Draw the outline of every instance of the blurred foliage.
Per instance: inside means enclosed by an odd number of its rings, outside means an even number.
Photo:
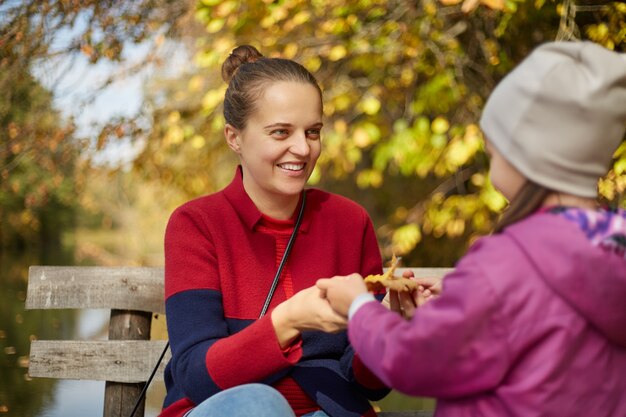
[[[237,44],[251,43],[267,56],[282,56],[300,61],[317,76],[324,92],[326,123],[323,140],[324,150],[310,183],[349,196],[364,205],[372,215],[385,256],[402,253],[406,265],[450,266],[474,237],[488,232],[507,202],[489,184],[481,133],[476,123],[486,98],[497,82],[539,43],[556,39],[590,39],[612,49],[624,50],[626,31],[626,5],[620,2],[575,2],[506,0],[458,1],[359,0],[354,2],[289,0],[279,1],[234,1],[200,0],[195,15],[204,26],[205,33],[194,38],[195,66],[173,79],[155,81],[149,88],[153,120],[144,151],[134,165],[147,178],[160,180],[182,190],[190,197],[217,190],[231,178],[233,171],[223,168],[235,159],[224,145],[221,106],[225,86],[219,74],[220,65]],[[623,167],[612,172],[601,187],[606,197],[621,200],[624,188]]]
[[[7,50],[19,54],[11,58],[14,64],[26,67],[32,60],[76,53],[81,53],[89,58],[90,62],[95,63],[102,59],[120,62],[124,59],[124,46],[130,43],[139,43],[152,38],[155,32],[163,36],[175,36],[186,21],[185,18],[194,2],[190,1],[160,0],[32,0],[9,0],[2,3],[0,9],[0,57],[8,57]],[[62,43],[58,43],[60,33],[70,40]]]
[[[155,43],[162,42],[163,36],[174,36],[179,27],[171,22],[184,23],[183,16],[189,13],[192,1],[44,1],[0,1],[0,135],[0,249],[8,247],[19,248],[34,246],[58,246],[61,241],[61,234],[74,228],[76,211],[82,208],[78,203],[93,154],[86,151],[103,149],[107,143],[138,131],[133,120],[112,120],[101,127],[101,131],[88,141],[77,139],[73,121],[64,119],[58,109],[54,109],[52,92],[46,90],[34,76],[34,69],[44,64],[71,66],[78,55],[84,57],[92,64],[105,60],[122,64],[126,58],[123,53],[125,44],[142,42],[149,38]],[[149,61],[156,60],[155,54],[148,54],[142,62],[102,81],[102,85],[94,88],[104,88],[117,77],[126,76],[138,71]],[[63,76],[65,71],[61,68],[59,76]]]
[[[51,92],[47,91],[26,71],[12,71],[0,60],[0,110],[0,249],[8,247],[18,248],[37,243],[58,246],[63,230],[73,227],[73,215],[78,188],[74,169],[80,150],[80,144],[73,140],[73,128],[71,124],[63,125],[57,111],[53,109]]]
[[[325,97],[324,151],[310,183],[347,196],[363,204],[372,215],[385,256],[402,253],[406,265],[449,266],[456,261],[468,242],[489,230],[507,202],[489,184],[481,133],[476,123],[485,100],[497,82],[539,43],[556,39],[588,39],[623,52],[626,34],[626,5],[622,2],[571,0],[358,0],[351,2],[311,0],[211,0],[7,1],[0,6],[0,61],[7,74],[24,73],[41,60],[80,54],[93,63],[104,61],[122,64],[127,58],[123,51],[129,44],[148,43],[153,53],[118,76],[125,76],[154,61],[168,61],[157,52],[165,40],[173,40],[192,57],[172,74],[156,73],[145,87],[144,121],[113,119],[90,139],[89,149],[101,150],[119,139],[129,139],[143,147],[128,181],[145,182],[163,195],[182,193],[183,199],[215,191],[231,180],[236,159],[223,142],[221,104],[225,87],[218,69],[234,46],[248,42],[269,56],[291,57],[307,66],[321,82]],[[621,202],[624,188],[624,150],[620,151],[616,167],[600,185],[606,199]],[[3,190],[36,191],[38,182],[29,177],[20,181],[15,168],[3,181]],[[63,190],[58,181],[70,180],[68,189],[81,191],[86,182],[73,172],[45,176],[55,190]],[[89,217],[90,204],[100,205],[101,218],[93,223],[94,227],[113,217],[106,202],[82,198],[81,207]],[[19,118],[7,115],[3,136],[25,131]],[[27,159],[19,147],[3,146],[12,149],[5,166],[17,158]],[[34,165],[24,172],[34,172],[45,164],[33,156]],[[35,135],[24,135],[23,146],[34,146]],[[61,128],[60,137],[72,133],[72,127]],[[48,135],[41,144],[55,143],[54,135]],[[15,213],[25,209],[13,206],[3,211]],[[24,201],[45,201],[22,195]],[[18,84],[7,82],[8,92]],[[36,220],[27,226],[36,231]],[[49,154],[43,145],[40,155]]]
[[[112,170],[94,167],[86,175],[85,189],[78,200],[81,210],[77,223],[77,229],[72,236],[71,246],[75,248],[76,262],[110,266],[158,266],[163,264],[163,238],[168,217],[174,208],[185,201],[185,196],[179,191],[172,187],[165,189],[159,183],[149,182],[138,182],[134,173],[127,170]]]

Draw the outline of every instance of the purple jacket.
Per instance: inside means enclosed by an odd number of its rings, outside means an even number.
[[[507,228],[503,233],[479,239],[445,279],[442,295],[418,310],[412,320],[406,321],[377,303],[365,303],[349,321],[349,336],[354,348],[367,366],[387,384],[408,395],[437,397],[436,417],[491,416],[595,416],[626,416],[626,262],[624,255],[626,240],[626,216],[625,212],[568,210],[558,208],[534,215]]]

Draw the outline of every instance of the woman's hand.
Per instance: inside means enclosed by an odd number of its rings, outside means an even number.
[[[330,333],[338,332],[346,328],[347,320],[344,316],[337,314],[331,307],[328,301],[323,297],[323,293],[316,286],[312,286],[297,293],[293,296],[280,304],[272,311],[271,316],[274,327],[282,348],[290,344],[302,331],[311,330],[318,330]]]
[[[347,276],[337,276],[327,279],[319,279],[316,284],[330,304],[330,305],[336,312],[344,317],[348,317],[348,311],[353,300],[359,295],[367,292],[367,288],[360,274],[355,273]]]

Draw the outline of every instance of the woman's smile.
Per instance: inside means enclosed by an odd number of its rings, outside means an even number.
[[[306,163],[280,163],[276,165],[278,167],[284,171],[289,174],[301,174],[305,172]]]

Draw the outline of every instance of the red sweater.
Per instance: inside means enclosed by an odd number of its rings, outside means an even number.
[[[258,317],[276,270],[277,247],[276,236],[263,230],[262,216],[243,188],[241,169],[238,169],[232,183],[220,192],[191,201],[178,208],[171,216],[165,235],[165,282],[166,314],[173,358],[165,370],[167,392],[161,416],[181,416],[190,408],[223,389],[251,382],[260,382],[273,385],[287,377],[293,378],[306,394],[332,417],[372,415],[368,399],[380,399],[389,390],[365,368],[349,346],[345,332],[330,335],[320,332],[305,332],[286,353],[281,350],[268,312],[262,319]],[[287,263],[292,288],[286,287],[283,273],[269,309],[288,298],[286,292],[295,292],[314,285],[318,278],[359,272],[363,275],[382,273],[382,263],[371,220],[363,208],[348,199],[314,189],[307,191],[307,203],[298,235]]]

